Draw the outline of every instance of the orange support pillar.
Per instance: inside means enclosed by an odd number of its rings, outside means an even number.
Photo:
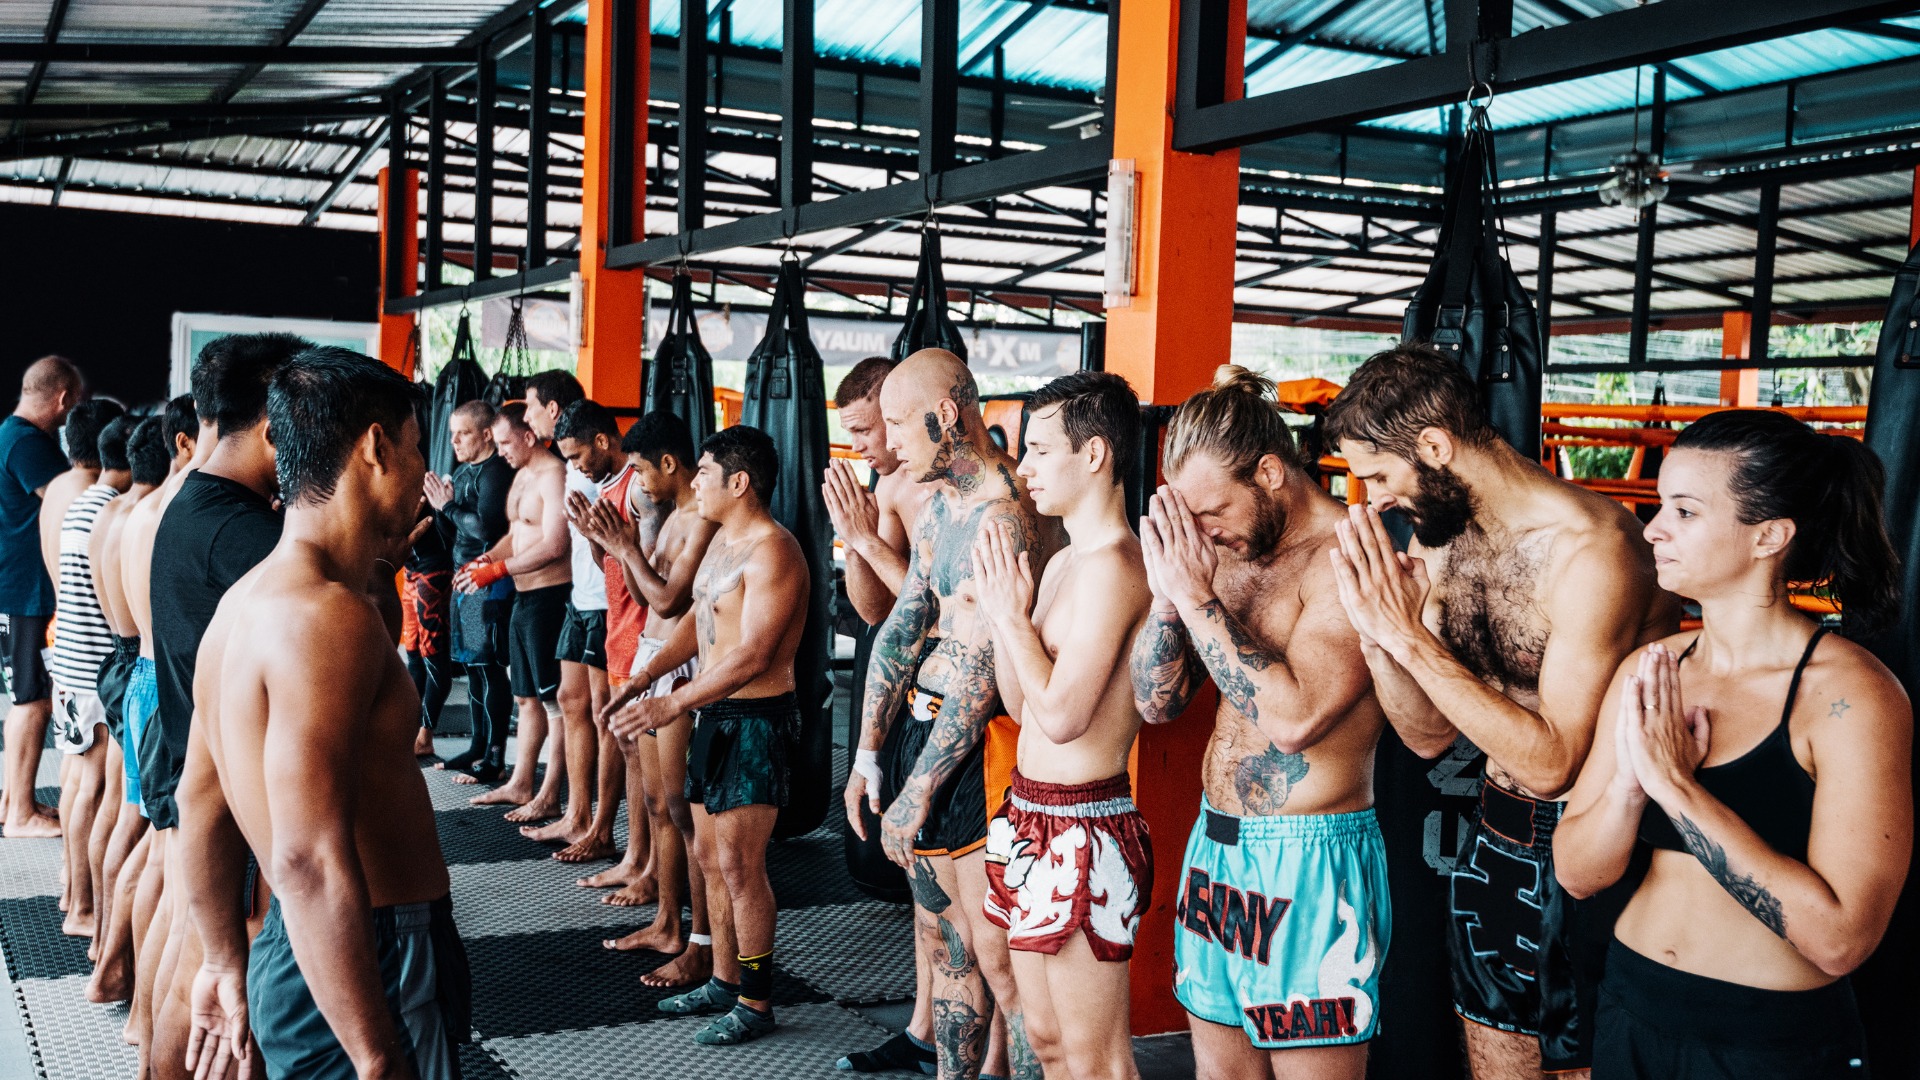
[[[413,169],[406,170],[403,179],[404,195],[398,206],[389,205],[388,169],[382,167],[377,176],[381,283],[378,346],[380,360],[410,378],[414,377],[413,365],[418,356],[409,356],[409,344],[414,332],[416,315],[412,313],[390,314],[385,311],[385,299],[390,296],[411,296],[417,294],[418,244],[410,241],[400,253],[399,281],[396,289],[387,279],[390,265],[388,248],[389,238],[397,232],[412,241],[417,238],[419,172]],[[397,230],[388,228],[389,214],[400,214]]]
[[[1721,374],[1720,404],[1724,406],[1754,407],[1758,405],[1759,371],[1752,368],[1723,370]],[[1751,358],[1752,313],[1744,310],[1724,312],[1722,358],[1728,360],[1745,360]]]
[[[1171,149],[1180,0],[1129,0],[1118,6],[1117,76],[1114,89],[1114,158],[1133,161],[1137,183],[1136,288],[1130,304],[1108,310],[1106,370],[1124,376],[1144,401],[1174,405],[1210,383],[1214,369],[1230,359],[1238,198],[1238,151],[1199,156]],[[1181,854],[1201,803],[1201,765],[1218,698],[1209,683],[1178,721],[1144,729],[1136,746],[1136,774],[1154,781],[1135,785],[1135,799],[1156,841],[1156,875],[1138,933],[1131,968],[1131,1025],[1136,1035],[1186,1031],[1188,1017],[1173,995],[1175,912],[1180,885]],[[1246,16],[1245,0],[1234,0],[1229,20],[1227,88],[1236,97],[1241,86]]]
[[[1172,150],[1180,0],[1130,0],[1119,8],[1113,141],[1113,158],[1133,161],[1137,178],[1136,291],[1129,305],[1107,311],[1106,370],[1125,376],[1143,401],[1173,405],[1210,382],[1214,368],[1230,360],[1238,199],[1238,150],[1195,155]],[[1240,95],[1246,23],[1246,0],[1233,0],[1229,20],[1226,84],[1230,97]]]
[[[607,249],[621,240],[609,238],[610,210],[616,189],[609,170],[614,159],[613,80],[615,76],[613,15],[616,4],[634,5],[637,0],[588,0],[585,42],[584,87],[585,96],[582,228],[579,248],[582,283],[581,341],[576,374],[589,397],[611,408],[637,408],[640,402],[646,284],[644,269],[612,270],[604,266]],[[647,102],[650,64],[649,40],[643,15],[634,48],[633,101]],[[635,232],[643,231],[645,218],[645,176],[635,176],[629,186]],[[631,135],[635,145],[629,158],[636,170],[644,169],[646,130],[643,112]]]

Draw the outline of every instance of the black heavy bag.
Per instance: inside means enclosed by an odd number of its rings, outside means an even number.
[[[829,670],[832,642],[829,602],[833,587],[830,523],[819,488],[829,460],[828,422],[821,357],[808,336],[804,283],[798,262],[788,259],[781,266],[765,337],[754,349],[747,360],[742,422],[770,434],[779,452],[779,470],[770,508],[772,515],[796,537],[806,560],[811,583],[805,626],[794,662],[801,723],[791,748],[790,802],[780,813],[775,835],[783,838],[803,835],[820,826],[835,798],[831,735],[832,685]]]
[[[1914,438],[1914,426],[1920,414],[1920,247],[1915,247],[1897,275],[1882,328],[1872,378],[1865,441],[1885,466],[1884,512],[1889,532],[1901,561],[1902,611],[1889,630],[1865,642],[1902,682],[1910,697],[1920,698],[1920,630],[1916,624],[1916,601],[1920,601],[1920,439]],[[1920,1040],[1916,1039],[1913,1018],[1920,1013],[1920,983],[1913,978],[1912,958],[1920,952],[1920,874],[1910,872],[1888,931],[1875,954],[1852,976],[1866,1029],[1871,1067],[1875,1077],[1920,1078]]]
[[[450,420],[453,412],[460,405],[480,397],[486,389],[487,379],[476,358],[470,311],[463,308],[459,316],[451,359],[438,375],[434,387],[431,416],[433,424],[430,447],[430,469],[441,476],[450,476],[456,464],[450,439]]]
[[[963,361],[967,359],[968,350],[961,334],[950,318],[947,307],[947,292],[941,265],[940,235],[937,225],[930,221],[922,232],[922,246],[914,283],[908,295],[905,324],[893,345],[892,358],[900,361],[920,349],[938,348],[952,352]]]
[[[1458,167],[1450,177],[1436,260],[1404,312],[1403,338],[1425,340],[1459,359],[1481,388],[1492,424],[1522,455],[1537,461],[1540,455],[1543,366],[1539,327],[1532,299],[1501,251],[1491,129],[1484,107],[1473,108]]]
[[[712,358],[700,339],[693,302],[691,276],[683,270],[674,275],[665,333],[646,372],[643,399],[646,411],[664,410],[678,415],[688,422],[696,448],[713,432],[716,424]]]
[[[511,302],[511,312],[505,338],[501,363],[496,373],[486,386],[481,398],[496,410],[509,401],[523,399],[527,376],[532,373],[533,363],[524,320],[524,298],[516,295]]]

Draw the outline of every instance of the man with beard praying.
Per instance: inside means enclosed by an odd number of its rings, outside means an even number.
[[[1659,588],[1640,522],[1619,503],[1557,479],[1504,443],[1488,421],[1478,386],[1456,361],[1425,344],[1407,342],[1363,363],[1324,417],[1326,435],[1368,490],[1368,503],[1351,507],[1331,555],[1343,604],[1361,641],[1379,702],[1406,745],[1424,758],[1439,758],[1463,737],[1488,756],[1480,802],[1453,870],[1449,942],[1455,1008],[1465,1023],[1468,1054],[1475,1080],[1587,1075],[1599,965],[1609,928],[1595,925],[1594,911],[1578,911],[1553,874],[1552,837],[1565,797],[1589,752],[1602,699],[1622,657],[1676,629],[1678,604]],[[1415,529],[1408,552],[1396,553],[1379,515],[1400,508]]]

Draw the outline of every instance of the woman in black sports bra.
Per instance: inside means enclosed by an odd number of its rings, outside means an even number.
[[[1878,946],[1904,881],[1912,844],[1911,709],[1893,674],[1850,638],[1885,625],[1899,611],[1897,560],[1881,520],[1883,469],[1870,451],[1853,438],[1823,435],[1779,413],[1730,411],[1711,414],[1682,431],[1661,469],[1659,512],[1647,527],[1661,587],[1699,602],[1704,627],[1637,650],[1621,664],[1599,718],[1595,742],[1555,836],[1556,876],[1574,896],[1590,896],[1646,868],[1617,923],[1600,990],[1593,1070],[1596,1080],[1866,1077],[1859,1013],[1847,977]],[[1842,634],[1829,633],[1790,604],[1788,582],[1819,582],[1841,603]]]

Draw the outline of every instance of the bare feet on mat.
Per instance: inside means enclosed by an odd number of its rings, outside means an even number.
[[[662,966],[639,976],[640,981],[647,986],[661,988],[689,987],[706,982],[712,976],[712,959],[711,946],[689,944],[681,954]]]

